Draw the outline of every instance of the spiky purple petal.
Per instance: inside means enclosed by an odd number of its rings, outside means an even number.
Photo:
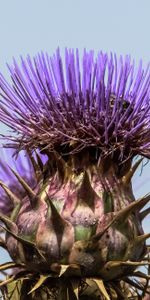
[[[1,120],[19,134],[10,138],[14,147],[27,148],[45,148],[54,149],[59,145],[65,145],[69,146],[69,151],[73,151],[77,152],[86,147],[97,147],[102,156],[113,155],[116,151],[121,161],[131,156],[140,154],[150,158],[150,71],[149,64],[144,71],[141,60],[137,69],[129,56],[117,58],[115,54],[108,54],[101,52],[95,57],[93,51],[84,51],[82,61],[79,57],[79,50],[74,51],[66,49],[64,62],[58,49],[52,58],[46,53],[37,54],[32,60],[28,55],[26,59],[22,58],[19,66],[14,58],[13,66],[9,66],[12,82],[10,85],[1,74],[0,79],[1,96],[0,113]]]

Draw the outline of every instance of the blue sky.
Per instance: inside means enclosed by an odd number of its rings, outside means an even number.
[[[149,34],[150,22],[149,16],[150,6],[149,0],[125,0],[92,0],[63,0],[59,1],[45,0],[28,0],[24,1],[18,0],[7,0],[1,1],[0,22],[0,36],[1,40],[0,47],[0,62],[2,70],[6,61],[11,61],[12,56],[18,57],[21,54],[26,55],[27,53],[34,54],[38,51],[45,50],[52,53],[58,45],[60,48],[69,47],[78,47],[82,49],[85,47],[97,50],[101,49],[109,52],[114,51],[120,54],[130,54],[138,61],[141,57],[146,62],[149,60],[150,46]]]
[[[6,66],[6,62],[11,63],[13,56],[19,59],[19,55],[25,56],[28,54],[33,55],[42,50],[52,54],[59,45],[63,52],[65,47],[78,47],[81,52],[84,47],[90,49],[116,52],[118,54],[130,54],[138,62],[141,57],[145,65],[150,59],[150,36],[149,32],[150,26],[150,19],[149,15],[150,9],[150,0],[92,0],[54,0],[28,0],[24,1],[18,0],[6,0],[1,2],[0,15],[0,70],[7,78],[8,74]],[[137,198],[138,197],[150,191],[149,187],[150,178],[149,171],[150,169],[149,164],[144,168],[142,175],[139,177],[140,170],[136,175],[134,181],[134,190]],[[0,123],[0,133],[5,132],[6,128]],[[148,230],[149,218],[145,223],[146,230]],[[5,259],[5,254],[2,258]]]

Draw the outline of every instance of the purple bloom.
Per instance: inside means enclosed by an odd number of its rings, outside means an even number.
[[[9,142],[6,147],[14,149],[5,150],[6,159],[0,160],[0,222],[5,225],[6,237],[1,243],[8,251],[14,262],[13,267],[19,266],[16,276],[11,278],[15,285],[21,280],[20,297],[32,293],[31,297],[37,300],[37,295],[45,300],[45,288],[47,297],[56,294],[56,298],[66,295],[70,298],[76,298],[72,282],[77,275],[78,284],[75,288],[80,299],[92,295],[97,299],[109,294],[120,299],[125,291],[123,281],[132,287],[131,291],[138,288],[145,293],[148,281],[143,285],[129,278],[136,277],[136,267],[149,264],[146,242],[150,234],[143,234],[142,221],[149,213],[149,209],[143,209],[150,200],[150,194],[135,201],[132,189],[132,176],[142,161],[142,157],[132,166],[133,156],[140,155],[150,158],[150,71],[149,64],[144,72],[141,61],[137,70],[129,56],[117,58],[115,54],[108,55],[101,52],[95,57],[93,51],[85,52],[80,60],[78,51],[66,50],[64,63],[58,50],[52,58],[42,53],[33,58],[22,59],[19,66],[14,59],[13,66],[8,66],[11,74],[12,84],[8,83],[0,73],[0,120],[13,129],[13,134],[7,137]],[[99,291],[93,292],[93,285],[83,288],[86,277],[94,279]],[[9,287],[10,280],[6,280],[1,286]],[[12,159],[13,153],[18,155],[16,162]],[[8,168],[6,162],[13,170]],[[146,278],[144,273],[141,278]]]
[[[82,60],[80,60],[78,51],[66,50],[64,63],[58,49],[53,57],[43,53],[39,54],[32,59],[28,56],[24,60],[21,56],[21,62],[19,66],[14,59],[13,66],[8,66],[10,71],[12,81],[12,85],[7,82],[1,73],[0,78],[1,98],[0,113],[0,117],[2,121],[14,130],[18,135],[9,137],[11,146],[21,149],[34,148],[44,149],[45,147],[51,150],[60,148],[59,151],[63,153],[78,152],[87,147],[96,147],[99,156],[106,156],[110,155],[119,157],[119,162],[139,154],[150,158],[150,71],[149,64],[144,72],[141,61],[137,70],[134,63],[129,56],[117,58],[115,54],[108,55],[101,52],[95,57],[93,51],[88,52],[84,51]]]

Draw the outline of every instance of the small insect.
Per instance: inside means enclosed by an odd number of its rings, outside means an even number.
[[[121,96],[118,100],[116,96],[117,95],[111,94],[110,96],[110,100],[109,102],[110,108],[114,109],[113,108],[115,103],[117,100],[117,106],[120,108],[121,107],[125,110],[129,107],[130,103],[129,101],[121,98]]]

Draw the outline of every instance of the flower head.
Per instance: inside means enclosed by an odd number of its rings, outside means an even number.
[[[139,276],[148,279],[144,287],[129,278],[136,275],[136,267],[149,264],[147,256],[149,250],[145,244],[150,235],[143,232],[142,221],[149,213],[149,209],[143,210],[144,206],[150,202],[150,194],[136,201],[133,194],[131,179],[143,157],[132,166],[132,157],[139,154],[150,158],[150,72],[149,65],[144,72],[141,61],[137,71],[129,56],[118,58],[112,54],[108,55],[100,52],[95,59],[93,51],[84,53],[80,61],[78,51],[66,50],[64,63],[58,50],[52,58],[42,52],[32,59],[28,56],[25,60],[21,57],[21,65],[17,64],[15,60],[13,66],[9,67],[12,80],[12,86],[0,74],[0,89],[1,93],[0,116],[1,120],[14,130],[18,134],[8,137],[11,141],[8,147],[14,147],[18,151],[24,149],[26,154],[25,162],[21,153],[18,172],[9,170],[1,160],[0,164],[1,170],[0,174],[5,182],[0,181],[0,185],[5,193],[5,197],[1,194],[0,209],[6,214],[0,213],[0,221],[6,226],[2,228],[7,232],[5,241],[0,242],[8,251],[14,262],[13,266],[20,266],[17,275],[11,279],[18,283],[21,279],[23,284],[20,293],[21,298],[30,293],[32,299],[37,299],[36,289],[40,297],[45,287],[49,295],[54,294],[54,289],[62,300],[61,294],[76,297],[72,288],[72,278],[77,275],[79,282],[75,288],[80,299],[93,294],[94,299],[103,298],[99,295],[115,294],[112,298],[118,298],[124,294],[123,281],[128,283],[132,289],[138,288],[143,291],[144,295],[149,277],[143,274]],[[88,287],[84,294],[82,283],[87,278],[91,277],[98,282],[99,291],[97,296]],[[6,210],[6,206],[10,203],[8,198],[13,201],[12,208]],[[28,278],[29,291],[24,286]],[[46,154],[47,163],[40,153]],[[9,279],[1,285],[7,286]],[[24,283],[24,273],[27,276]],[[14,162],[10,161],[11,167]]]
[[[79,57],[78,51],[66,50],[64,63],[58,49],[53,57],[43,53],[39,54],[32,59],[29,56],[25,59],[21,58],[21,63],[19,66],[14,59],[13,66],[9,66],[12,82],[10,85],[4,78],[2,74],[0,76],[1,100],[0,117],[2,121],[18,133],[18,137],[14,136],[10,137],[14,147],[20,147],[20,149],[31,148],[47,148],[51,150],[59,147],[62,152],[78,152],[87,147],[96,147],[99,154],[103,156],[112,155],[116,153],[121,161],[131,156],[140,154],[150,158],[150,70],[149,65],[144,72],[141,61],[137,70],[135,70],[135,64],[131,60],[129,56],[117,58],[115,54],[108,55],[100,51],[95,58],[93,51],[88,52],[84,51],[82,61]]]

